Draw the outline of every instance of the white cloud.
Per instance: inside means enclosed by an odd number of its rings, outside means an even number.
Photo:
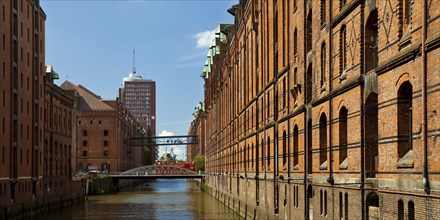
[[[173,149],[173,153],[177,155],[177,157],[176,158],[180,160],[181,159],[186,159],[186,146],[183,146],[172,145],[168,146],[160,146],[159,149],[159,158],[162,156],[166,153],[171,151],[171,149]],[[166,130],[162,130],[159,135],[160,136],[173,136],[174,134],[175,133]]]
[[[175,133],[166,130],[162,130],[160,134],[158,135],[161,136],[173,136],[174,134]]]
[[[215,36],[215,30],[211,30],[213,31],[206,31],[200,32],[196,34],[193,36],[196,40],[197,45],[195,45],[199,48],[208,48],[210,45]]]

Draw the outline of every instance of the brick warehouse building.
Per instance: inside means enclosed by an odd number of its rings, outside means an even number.
[[[242,0],[228,10],[236,19],[233,25],[220,25],[208,54],[208,58],[202,76],[205,82],[205,96],[207,123],[206,169],[210,175],[205,179],[212,194],[243,215],[259,218],[304,219],[434,219],[440,216],[440,175],[439,132],[440,74],[438,68],[440,64],[440,5],[433,1],[393,0],[373,1],[351,0],[330,1],[320,0],[298,0],[250,1]]]
[[[50,203],[56,203],[60,201],[70,201],[71,197],[76,198],[82,197],[80,190],[73,194],[72,187],[78,187],[78,185],[72,184],[72,157],[74,149],[72,146],[72,142],[74,134],[72,124],[76,119],[76,110],[74,107],[74,95],[62,89],[53,82],[59,78],[58,73],[54,71],[53,66],[47,65],[45,73],[45,87],[44,118],[44,127],[45,127],[42,163],[43,163],[44,195],[44,201]]]
[[[206,116],[205,111],[204,102],[199,102],[199,104],[195,107],[195,111],[193,113],[194,118],[191,123],[189,128],[188,135],[189,136],[198,136],[198,143],[196,144],[191,144],[187,145],[187,159],[186,157],[187,162],[194,163],[195,161],[196,156],[205,156],[206,152]]]
[[[82,185],[81,181],[73,181],[70,176],[69,158],[70,154],[69,149],[70,145],[68,124],[71,119],[72,98],[58,88],[52,81],[56,78],[51,71],[46,72],[45,63],[45,23],[46,15],[40,6],[39,0],[27,1],[10,0],[12,1],[0,1],[0,136],[0,214],[1,218],[19,214],[23,215],[31,210],[37,211],[46,208],[59,205],[64,202],[82,198],[81,189]]]
[[[65,81],[60,87],[65,90],[76,94],[75,103],[77,120],[74,129],[76,129],[76,137],[73,138],[76,146],[76,172],[100,171],[101,172],[122,172],[143,165],[143,156],[141,148],[131,148],[129,142],[131,137],[140,137],[146,134],[141,127],[137,120],[124,108],[119,100],[112,100],[106,101],[86,88],[81,85],[75,85],[69,81]]]
[[[41,159],[43,151],[43,140],[44,132],[42,112],[44,100],[42,89],[44,85],[44,67],[45,63],[44,48],[44,24],[46,16],[37,2],[0,1],[0,7],[2,11],[0,19],[0,36],[1,42],[0,49],[1,81],[1,109],[0,113],[2,128],[0,135],[1,158],[0,175],[0,196],[1,204],[7,204],[11,205],[24,203],[33,197],[37,200],[42,200],[43,196],[42,184],[43,166]]]

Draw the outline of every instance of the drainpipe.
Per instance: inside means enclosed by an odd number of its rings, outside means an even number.
[[[360,175],[361,181],[360,185],[361,199],[361,207],[362,219],[366,219],[368,210],[365,203],[365,188],[364,190],[365,182],[365,146],[366,136],[365,132],[366,128],[365,129],[366,124],[365,119],[365,80],[360,81],[361,89],[361,101],[360,105],[361,117],[361,177]],[[361,53],[361,62],[364,63],[360,66],[363,80],[365,76],[365,52],[364,48],[365,42],[365,30],[364,32],[365,26],[364,22],[365,16],[364,17],[365,10],[365,6],[363,2],[361,2],[361,34],[360,32],[361,40],[361,47],[360,45]]]
[[[427,219],[431,219],[430,212],[430,196],[429,198],[430,190],[428,174],[428,160],[427,156],[428,152],[428,148],[427,137],[428,139],[427,131],[428,133],[427,126],[427,54],[426,49],[427,27],[427,0],[424,0],[422,8],[423,9],[422,16],[423,21],[422,32],[422,47],[421,51],[422,55],[422,101],[423,105],[422,110],[422,143],[423,147],[422,152],[423,168],[422,173],[424,190],[427,195]]]
[[[327,181],[332,187],[332,210],[333,208],[332,215],[332,219],[335,219],[335,205],[334,200],[335,202],[334,193],[334,178],[333,169],[334,163],[333,159],[332,142],[333,133],[332,124],[332,83],[330,71],[332,70],[332,62],[330,62],[329,69],[328,85],[329,91],[329,142],[330,140],[329,149],[330,147],[329,154],[330,154],[329,159],[329,167],[330,165],[329,176]],[[328,28],[329,38],[328,43],[329,47],[328,52],[330,55],[328,60],[331,60],[332,43],[333,42],[331,25],[332,11],[333,10],[329,10],[329,16],[330,18],[328,24]],[[329,8],[332,9],[332,1],[329,1]]]

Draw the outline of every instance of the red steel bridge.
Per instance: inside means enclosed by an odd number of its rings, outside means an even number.
[[[111,173],[107,176],[114,180],[123,179],[185,179],[198,178],[202,179],[205,175],[201,172],[197,172],[191,169],[182,168],[182,167],[174,165],[150,165],[148,166],[143,166],[119,173]]]

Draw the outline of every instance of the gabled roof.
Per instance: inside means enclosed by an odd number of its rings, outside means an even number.
[[[75,85],[69,81],[65,81],[60,87],[65,90],[70,90],[70,91],[74,90],[78,92],[78,96],[79,95],[77,108],[81,111],[103,111],[116,110],[110,106],[103,101],[100,96],[97,95],[92,92],[83,86],[81,85]]]

